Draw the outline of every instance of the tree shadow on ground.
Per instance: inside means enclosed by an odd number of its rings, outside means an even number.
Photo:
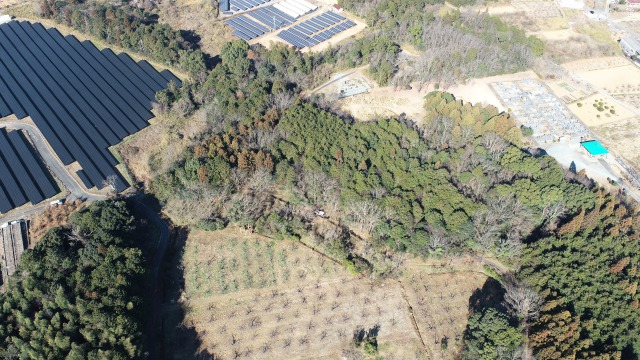
[[[482,310],[488,307],[492,307],[504,312],[506,312],[503,302],[505,291],[500,282],[492,278],[488,278],[485,282],[482,288],[474,290],[469,300],[469,315]]]
[[[185,275],[181,262],[189,232],[187,228],[177,228],[165,258],[163,275],[162,304],[161,331],[159,359],[188,359],[207,360],[219,359],[215,355],[210,353],[205,349],[201,349],[200,335],[193,326],[185,323],[186,309],[179,301],[185,285]]]

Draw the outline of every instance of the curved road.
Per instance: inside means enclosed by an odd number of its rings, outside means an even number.
[[[145,346],[147,347],[150,359],[158,358],[157,349],[158,327],[158,319],[161,309],[162,297],[160,293],[160,269],[168,245],[169,233],[169,226],[158,214],[138,199],[133,199],[134,206],[156,225],[160,232],[157,247],[151,265],[151,285],[148,290],[148,297],[152,303],[150,304],[153,317],[147,322],[145,330],[147,337]],[[1,121],[0,128],[6,128],[17,129],[25,131],[50,171],[68,190],[73,198],[89,201],[105,200],[108,196],[91,193],[85,190],[73,177],[51,149],[41,133],[35,126],[19,121]],[[45,203],[22,211],[12,213],[9,217],[0,218],[0,223],[7,222],[23,218],[41,211],[49,204]]]

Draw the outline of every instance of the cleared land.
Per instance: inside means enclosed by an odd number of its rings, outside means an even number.
[[[456,264],[456,268],[465,267],[469,270],[457,272],[450,272],[455,268],[441,264],[427,265],[422,261],[411,261],[408,265],[402,281],[407,293],[407,299],[411,304],[418,328],[427,349],[427,359],[454,359],[458,358],[469,313],[469,299],[473,292],[481,288],[487,279],[486,275],[477,271],[481,266],[468,259],[463,259],[460,264]]]
[[[176,0],[172,1],[164,1],[158,2],[158,13],[160,22],[168,24],[175,29],[187,30],[187,35],[199,38],[199,43],[203,52],[210,54],[218,54],[225,42],[232,38],[231,31],[222,20],[218,19],[217,8],[213,6],[214,2],[207,0]]]
[[[392,86],[380,87],[372,80],[367,77],[366,66],[351,72],[333,75],[333,79],[317,88],[315,92],[323,93],[329,96],[337,96],[342,83],[347,80],[355,80],[366,78],[371,89],[366,93],[337,100],[340,104],[342,109],[351,113],[354,118],[364,121],[386,116],[397,116],[403,113],[409,118],[417,120],[422,119],[426,114],[424,107],[424,96],[435,89],[431,86],[420,89],[416,86],[411,89],[397,89]],[[446,89],[460,99],[473,103],[479,103],[495,106],[502,110],[506,110],[490,87],[491,83],[498,81],[511,81],[535,78],[536,74],[532,71],[469,80],[466,84],[457,85]]]
[[[277,358],[296,359],[336,359],[350,352],[362,352],[353,346],[353,333],[360,329],[377,331],[379,354],[385,358],[404,359],[454,359],[459,350],[468,315],[469,298],[472,292],[482,286],[487,276],[466,270],[460,273],[440,273],[452,270],[443,264],[433,267],[420,262],[412,262],[401,281],[394,280],[374,281],[355,276],[333,261],[299,243],[273,240],[237,229],[228,229],[214,232],[196,231],[189,235],[180,261],[184,272],[184,290],[178,301],[186,311],[183,320],[178,319],[178,305],[167,305],[164,326],[181,325],[194,331],[189,336],[199,339],[199,353],[213,354],[222,359],[246,358],[267,359]],[[172,348],[183,340],[172,331],[167,331],[164,336],[173,352],[170,358],[184,358],[192,354],[185,348]]]
[[[640,127],[640,118],[636,117],[635,118],[627,119],[612,123],[604,124],[591,129],[600,136],[599,137],[610,151],[612,151],[631,162],[636,169],[640,169],[640,132],[637,131]]]
[[[634,113],[620,104],[615,99],[597,94],[589,97],[581,101],[573,103],[568,106],[575,115],[590,128],[618,121],[632,117]]]

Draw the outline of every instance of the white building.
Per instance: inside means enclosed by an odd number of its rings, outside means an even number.
[[[640,55],[640,41],[637,41],[639,40],[628,37],[620,39],[620,44],[624,53],[629,57],[636,56]]]

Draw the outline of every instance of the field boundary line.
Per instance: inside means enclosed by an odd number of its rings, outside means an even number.
[[[428,349],[426,345],[422,336],[416,320],[414,314],[413,308],[408,298],[404,284],[400,280],[396,280],[400,286],[402,298],[404,299],[408,307],[410,320],[416,333],[425,352],[425,353],[429,353]]]

